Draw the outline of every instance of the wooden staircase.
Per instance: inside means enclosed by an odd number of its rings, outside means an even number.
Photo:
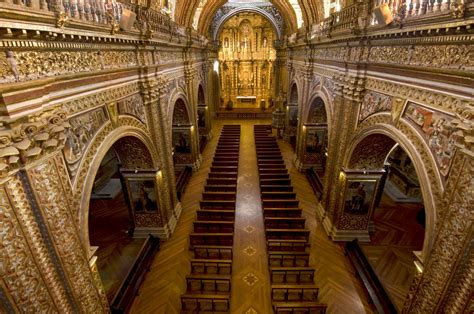
[[[194,256],[191,262],[191,274],[186,277],[187,285],[187,292],[181,296],[181,313],[229,313],[230,307],[232,264],[235,210],[240,141],[240,125],[224,125],[219,140],[203,194],[200,203],[200,207],[197,211],[197,219],[193,224],[193,231],[190,235],[190,248],[193,252]]]
[[[254,132],[260,183],[262,205],[264,218],[271,286],[271,294],[274,313],[325,313],[327,306],[318,302],[318,294],[319,290],[314,283],[315,270],[309,264],[309,255],[308,251],[310,231],[305,228],[305,219],[301,216],[302,212],[292,186],[290,177],[283,160],[277,141],[271,134],[271,125],[254,125]]]

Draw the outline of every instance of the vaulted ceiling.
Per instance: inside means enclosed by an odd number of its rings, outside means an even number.
[[[301,15],[305,26],[307,27],[321,20],[323,11],[323,0],[269,0],[278,10],[281,14],[284,20],[289,34],[296,32],[298,25],[297,16],[293,7],[292,4],[297,1],[301,10]],[[195,14],[200,4],[204,0],[181,0],[176,3],[175,20],[177,23],[186,27],[192,27]],[[227,0],[207,0],[202,8],[197,29],[201,34],[207,34],[209,28],[213,18],[219,8],[229,1]]]

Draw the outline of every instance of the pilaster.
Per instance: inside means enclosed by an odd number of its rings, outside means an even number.
[[[472,139],[474,127],[472,111],[467,110],[459,115],[463,117],[458,121],[458,131],[461,136],[462,142],[458,144],[454,157],[443,198],[444,215],[441,217],[440,228],[435,240],[432,250],[424,265],[423,272],[412,285],[404,309],[404,313],[433,313],[444,312],[457,313],[466,311],[472,299],[473,280],[472,273],[473,257],[472,250],[473,232],[472,228],[473,222],[472,208],[474,208],[474,153]]]

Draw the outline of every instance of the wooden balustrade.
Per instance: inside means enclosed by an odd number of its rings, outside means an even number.
[[[139,252],[139,253],[112,300],[110,307],[112,313],[124,313],[128,312],[139,289],[149,269],[155,255],[159,249],[160,240],[150,234],[146,239]]]
[[[180,172],[178,177],[176,179],[176,186],[177,196],[180,201],[183,194],[192,175],[192,168],[188,166],[186,166],[183,171]]]
[[[357,274],[362,281],[374,305],[379,313],[398,313],[393,303],[388,294],[383,287],[377,275],[371,266],[364,254],[356,239],[350,242],[347,242],[345,246],[345,252],[355,269]]]
[[[318,200],[321,201],[322,197],[323,189],[323,185],[322,181],[317,173],[314,169],[314,168],[307,169],[306,176]]]

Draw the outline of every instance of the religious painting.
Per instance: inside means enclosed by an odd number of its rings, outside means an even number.
[[[364,215],[368,214],[373,204],[377,182],[377,180],[373,180],[353,178],[354,179],[348,179],[346,183],[346,188],[344,198],[344,212],[351,214]]]
[[[432,152],[438,164],[440,172],[445,178],[448,174],[455,149],[455,144],[459,136],[451,122],[456,118],[451,115],[417,104],[409,102],[403,116],[415,125],[416,129],[417,128]]]
[[[198,126],[199,128],[203,128],[206,127],[206,108],[204,107],[198,107],[197,114],[198,112]]]
[[[180,129],[173,128],[173,142],[174,152],[178,154],[186,154],[191,153],[191,139],[190,128]]]
[[[156,189],[155,183],[154,179],[152,179],[148,178],[127,178],[127,187],[131,206],[134,213],[154,212],[158,212],[158,205]]]
[[[143,106],[143,102],[142,98],[140,94],[136,94],[129,97],[123,99],[118,102],[119,113],[122,115],[126,114],[134,116],[144,123],[146,123],[145,107]]]
[[[67,165],[70,177],[75,178],[83,154],[94,137],[96,133],[109,119],[106,108],[104,107],[100,107],[75,116],[69,119],[70,128],[66,129],[66,139],[63,152]]]
[[[304,157],[303,159],[305,164],[312,165],[318,170],[323,170],[325,167],[326,157],[325,155],[327,143],[327,127],[308,128],[307,126],[306,133],[306,147]]]
[[[309,153],[322,153],[325,145],[325,141],[327,130],[326,128],[317,128],[311,129],[307,128],[306,137],[306,152]]]
[[[297,127],[298,119],[297,121],[298,113],[298,107],[296,106],[289,106],[288,112],[288,116],[289,126],[292,127],[296,128]]]
[[[360,110],[359,115],[359,122],[363,120],[369,116],[376,113],[384,111],[390,111],[392,104],[392,96],[386,95],[372,91],[370,91],[365,94]]]

